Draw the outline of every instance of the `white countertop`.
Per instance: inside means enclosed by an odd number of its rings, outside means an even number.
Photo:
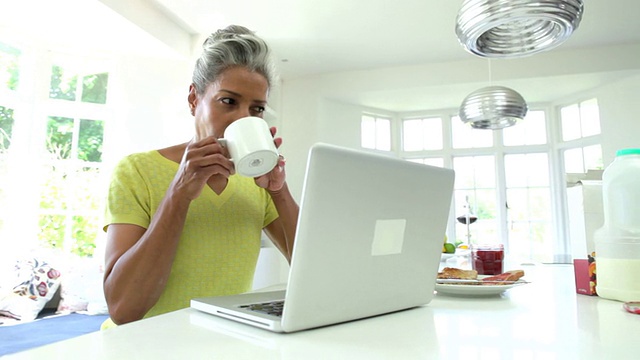
[[[192,309],[185,309],[105,331],[94,333],[20,353],[9,355],[6,359],[67,359],[79,357],[89,359],[358,359],[633,359],[640,358],[640,316],[624,311],[620,302],[576,294],[572,265],[534,265],[521,267],[526,271],[525,279],[531,283],[514,288],[498,296],[486,297],[457,297],[438,294],[429,305],[388,315],[291,334],[277,334],[211,316]]]

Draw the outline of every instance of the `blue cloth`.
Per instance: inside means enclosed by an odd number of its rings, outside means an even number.
[[[48,317],[23,324],[8,326],[0,326],[0,356],[10,354],[64,340],[100,330],[101,323],[108,318],[108,315],[88,315],[72,313],[72,314]]]

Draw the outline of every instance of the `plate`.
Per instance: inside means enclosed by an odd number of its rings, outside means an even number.
[[[519,280],[511,284],[501,285],[475,285],[453,284],[440,284],[436,283],[435,288],[436,291],[441,294],[464,296],[490,296],[502,294],[504,292],[515,287],[529,283],[523,280]],[[484,276],[478,276],[479,280]]]

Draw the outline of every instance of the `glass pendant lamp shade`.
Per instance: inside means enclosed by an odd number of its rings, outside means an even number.
[[[517,92],[512,89],[502,86],[489,86],[475,91],[468,95],[463,101],[459,110],[459,116],[463,123],[470,124],[471,127],[478,129],[500,129],[514,125],[525,117],[528,110],[527,104],[522,96]]]
[[[464,0],[456,20],[456,34],[460,42],[467,51],[481,57],[496,58],[519,57],[530,55],[556,47],[566,40],[578,27],[583,14],[583,0]]]

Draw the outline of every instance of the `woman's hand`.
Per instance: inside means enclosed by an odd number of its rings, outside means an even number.
[[[285,170],[284,168],[286,161],[284,156],[280,155],[277,163],[275,167],[268,173],[264,175],[254,178],[255,182],[258,186],[266,189],[271,192],[277,192],[281,190],[284,185],[286,178]],[[281,147],[282,142],[282,138],[274,138],[274,142],[277,148]],[[270,131],[274,137],[277,131],[275,127],[271,127]]]
[[[228,151],[213,137],[208,137],[201,140],[193,140],[187,144],[180,165],[173,182],[173,188],[187,198],[193,200],[199,196],[208,180],[213,176],[218,175],[222,176],[226,179],[236,171],[233,164],[228,158]]]

